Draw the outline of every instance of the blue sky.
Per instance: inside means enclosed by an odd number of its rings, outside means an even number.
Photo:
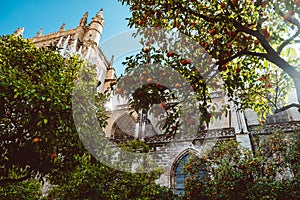
[[[11,34],[19,27],[25,27],[24,36],[26,38],[35,36],[39,29],[39,28],[43,28],[43,33],[49,33],[58,31],[62,23],[66,23],[66,29],[75,28],[78,24],[81,18],[87,10],[89,13],[89,20],[102,8],[104,9],[105,29],[103,33],[102,40],[106,39],[125,30],[128,30],[126,18],[130,16],[129,9],[116,0],[50,0],[46,1],[38,0],[0,0],[1,4],[0,11],[0,35]]]
[[[115,41],[116,41],[115,37],[119,38],[125,32],[130,30],[127,26],[128,21],[124,19],[130,16],[129,8],[122,4],[117,0],[47,0],[49,1],[41,0],[0,0],[0,35],[12,34],[17,28],[21,27],[25,28],[23,36],[25,38],[29,38],[34,37],[40,28],[43,28],[43,34],[45,34],[58,31],[63,22],[66,24],[65,29],[75,28],[86,11],[89,12],[88,24],[90,22],[92,17],[102,8],[103,8],[105,24],[104,29],[100,43],[100,46],[103,46],[104,53],[110,58],[112,54],[116,54],[113,49],[107,47],[110,46],[116,46]],[[115,65],[116,68],[123,68],[120,65],[120,57],[123,55],[117,55]],[[122,45],[122,41],[118,41],[119,45],[128,47],[128,44]],[[132,51],[132,48],[128,48],[124,51]],[[124,39],[124,43],[128,43],[128,39]],[[121,70],[117,70],[119,75]]]

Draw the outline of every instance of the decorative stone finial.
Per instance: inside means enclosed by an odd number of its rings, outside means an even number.
[[[41,28],[40,28],[36,35],[36,37],[40,37],[42,34],[43,29]]]
[[[61,32],[65,30],[65,23],[63,23],[62,26],[61,26],[59,31]]]
[[[88,14],[88,12],[86,12],[83,17],[82,17],[80,21],[79,26],[85,26],[87,22]]]
[[[114,55],[112,55],[109,65],[111,68],[112,68],[114,60]]]
[[[24,28],[23,26],[22,28],[18,28],[14,31],[13,35],[18,36],[23,36]]]
[[[104,20],[103,19],[103,8],[101,8],[97,14],[96,16],[101,18],[100,19]]]

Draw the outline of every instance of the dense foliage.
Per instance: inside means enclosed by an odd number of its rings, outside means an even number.
[[[72,176],[72,180],[60,187],[55,187],[50,193],[47,199],[59,199],[63,200],[68,199],[89,199],[93,200],[96,199],[119,200],[125,199],[140,200],[146,200],[163,199],[167,200],[172,199],[180,199],[174,195],[172,189],[161,187],[155,184],[155,179],[158,178],[159,172],[155,172],[147,174],[134,174],[122,172],[118,172],[97,162],[96,164],[90,156],[86,155],[86,156],[75,158],[80,161],[80,165],[77,166],[75,170],[71,172]]]
[[[291,91],[289,79],[293,82],[300,100],[300,75],[298,69],[299,58],[293,45],[299,41],[300,26],[299,19],[300,3],[296,0],[279,1],[275,0],[204,0],[195,0],[191,1],[181,0],[149,0],[145,1],[129,0],[119,0],[123,3],[130,6],[132,16],[129,19],[129,26],[138,28],[137,35],[141,36],[144,47],[141,52],[134,56],[129,57],[124,63],[127,67],[127,72],[130,78],[125,77],[125,84],[138,80],[144,84],[159,83],[156,77],[151,77],[153,73],[147,73],[142,66],[147,65],[153,67],[152,71],[163,70],[168,66],[182,75],[191,88],[199,102],[197,107],[201,113],[200,121],[209,121],[213,117],[218,116],[219,112],[226,112],[226,109],[215,110],[211,101],[211,92],[218,90],[224,91],[230,101],[234,102],[239,108],[250,108],[260,112],[261,117],[265,117],[267,113],[272,111],[278,112],[294,106],[300,108],[299,104],[286,105],[284,101],[287,92]],[[142,100],[134,95],[130,97],[134,108]],[[167,104],[167,99],[156,97],[157,101],[152,101],[142,107],[146,108],[160,100]],[[123,95],[134,92],[135,88],[127,86]],[[176,91],[180,86],[176,87],[177,82],[173,80],[173,86],[168,88]],[[179,38],[171,34],[177,32],[185,36]],[[165,107],[167,111],[174,108],[173,104]],[[147,94],[152,94],[154,89],[146,89]],[[169,128],[177,122],[171,119]],[[156,92],[160,96],[166,95],[164,93]],[[168,75],[162,78],[173,79]],[[168,31],[167,37],[161,36]]]
[[[76,57],[63,58],[53,47],[37,48],[28,40],[14,36],[1,36],[0,41],[0,119],[0,199],[40,199],[42,194],[43,180],[53,185],[47,194],[43,194],[44,199],[169,199],[178,199],[171,190],[155,184],[155,179],[160,175],[160,169],[148,174],[133,174],[119,171],[101,163],[89,154],[81,140],[83,136],[96,138],[95,135],[83,134],[79,135],[75,126],[72,112],[79,112],[81,120],[88,118],[89,113],[86,109],[91,108],[95,111],[97,123],[101,127],[105,127],[107,117],[104,111],[105,96],[95,93],[96,80],[89,79],[96,73],[94,66],[86,64]],[[131,151],[142,148],[146,151],[150,148],[142,142],[132,141],[122,146]],[[72,97],[75,84],[79,87],[80,94]],[[92,95],[93,99],[82,98],[87,94]],[[72,110],[75,105],[83,109]]]
[[[214,148],[210,155],[200,159],[196,158],[192,159],[185,169],[189,172],[190,177],[186,179],[186,199],[264,199],[298,199],[300,196],[300,148],[300,138],[298,134],[290,135],[286,135],[280,132],[267,136],[260,136],[254,155],[249,149],[240,149],[237,142],[233,140],[221,142],[218,146]],[[200,172],[205,171],[205,176]]]
[[[64,58],[50,48],[36,48],[30,41],[14,36],[2,36],[0,39],[0,88],[1,94],[0,99],[1,103],[0,114],[1,121],[0,126],[1,156],[0,181],[1,185],[34,177],[37,175],[41,176],[54,172],[56,177],[65,176],[59,173],[73,167],[73,155],[83,153],[84,149],[79,139],[73,122],[72,115],[71,101],[73,86],[73,82],[76,75],[83,63],[77,57]],[[10,178],[12,168],[19,173],[19,177]]]
[[[42,194],[42,186],[38,180],[37,180],[30,179],[25,181],[11,184],[5,187],[0,187],[0,192],[1,196],[0,199],[11,200],[21,199],[26,200],[40,199],[40,198]]]

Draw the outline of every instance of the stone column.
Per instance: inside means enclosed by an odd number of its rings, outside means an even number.
[[[251,133],[249,132],[247,127],[246,120],[244,113],[242,110],[238,110],[235,105],[231,104],[232,118],[232,124],[235,129],[237,143],[238,141],[240,145],[240,147],[244,147],[250,149],[252,149],[251,141],[250,136]]]

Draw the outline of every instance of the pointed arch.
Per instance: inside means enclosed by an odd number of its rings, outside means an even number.
[[[184,180],[188,177],[188,173],[186,172],[184,172],[184,166],[188,163],[189,159],[193,156],[199,157],[199,152],[197,149],[189,147],[177,155],[172,165],[170,173],[170,179],[171,187],[175,190],[173,191],[177,194],[183,195],[185,192]]]
[[[135,124],[136,120],[133,116],[126,112],[127,113],[124,113],[116,119],[112,125],[111,134],[112,138],[119,140],[123,140],[134,139],[135,131]]]

